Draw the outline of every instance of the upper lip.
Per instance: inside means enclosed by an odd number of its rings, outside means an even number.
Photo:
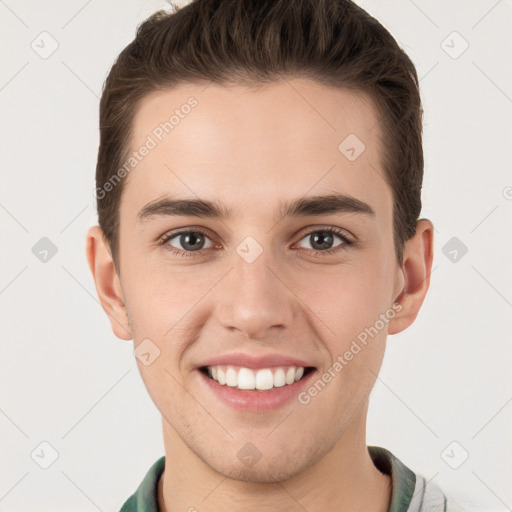
[[[274,367],[292,366],[301,367],[311,367],[315,366],[303,360],[302,360],[289,356],[277,354],[269,354],[256,356],[243,353],[232,353],[213,357],[201,363],[197,367],[224,365],[238,366],[255,369]]]

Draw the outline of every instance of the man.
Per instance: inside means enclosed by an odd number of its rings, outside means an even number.
[[[376,511],[457,510],[440,489],[412,471],[387,449],[365,445],[368,399],[382,363],[387,335],[403,331],[415,320],[428,290],[433,256],[433,224],[420,216],[423,168],[421,106],[415,67],[389,33],[362,9],[347,0],[197,0],[173,13],[157,12],[139,27],[136,39],[121,52],[106,81],[100,105],[100,143],[96,178],[99,225],[89,228],[86,253],[100,300],[119,339],[133,340],[140,371],[151,398],[162,415],[165,455],[156,462],[121,511]]]

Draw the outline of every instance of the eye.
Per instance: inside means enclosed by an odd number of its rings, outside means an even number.
[[[167,233],[161,237],[158,244],[163,246],[173,254],[182,257],[192,257],[197,253],[201,254],[203,250],[210,249],[214,246],[206,232],[200,230],[188,230]],[[345,231],[335,227],[311,230],[301,238],[301,243],[309,238],[312,249],[304,248],[317,255],[324,255],[333,253],[344,250],[354,243],[345,236]],[[341,241],[333,246],[336,237]]]
[[[210,245],[205,244],[205,240],[210,238],[203,232],[201,231],[182,231],[180,232],[167,234],[158,242],[163,245],[174,254],[182,256],[191,256],[193,252],[198,252],[204,249],[209,249],[213,245],[210,240]],[[173,242],[177,245],[172,245],[171,242]]]
[[[313,251],[328,254],[345,249],[353,243],[345,236],[343,231],[338,228],[330,227],[332,228],[320,229],[310,231],[301,239],[301,243],[304,240],[309,241],[308,243],[312,245]],[[335,238],[341,239],[341,242],[333,246]]]

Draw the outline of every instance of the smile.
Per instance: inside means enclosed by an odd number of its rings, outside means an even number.
[[[299,380],[315,369],[312,367],[303,367],[289,366],[269,368],[253,369],[236,366],[217,365],[204,367],[200,369],[206,375],[220,384],[231,387],[235,387],[241,390],[253,390],[264,391],[279,387],[290,385]]]

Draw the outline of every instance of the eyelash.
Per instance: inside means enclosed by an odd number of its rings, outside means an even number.
[[[315,256],[324,255],[328,255],[346,250],[350,246],[354,244],[354,242],[350,240],[344,235],[344,231],[338,228],[332,227],[327,228],[322,228],[313,230],[306,233],[304,235],[299,241],[315,233],[327,233],[331,235],[337,235],[343,242],[343,243],[333,248],[324,251],[314,250],[305,250],[309,252],[313,252]],[[183,234],[189,234],[191,233],[204,235],[210,238],[208,234],[200,229],[189,230],[173,232],[168,232],[159,239],[159,245],[165,246],[165,249],[169,251],[174,255],[182,257],[191,257],[197,254],[201,254],[204,250],[204,249],[197,251],[183,251],[169,245],[164,245],[173,238]]]

